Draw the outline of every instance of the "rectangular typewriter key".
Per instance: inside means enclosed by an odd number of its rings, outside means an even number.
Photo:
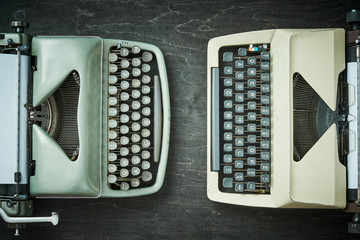
[[[225,62],[229,62],[233,61],[233,53],[231,52],[225,52],[223,55],[223,61]]]
[[[243,181],[244,179],[244,173],[242,172],[236,172],[234,176],[236,182],[237,181]]]
[[[244,68],[244,61],[242,60],[236,60],[235,63],[235,68]]]
[[[269,60],[270,58],[270,53],[268,52],[261,52],[260,56],[261,54],[261,59],[265,60]]]
[[[233,186],[233,179],[231,178],[224,178],[223,181],[223,187],[226,188],[232,188]]]
[[[228,66],[224,68],[224,74],[229,75],[233,74],[233,68],[229,66]]]
[[[244,89],[244,83],[236,83],[235,86],[235,90],[238,91],[243,91]]]
[[[247,54],[247,49],[245,48],[239,48],[238,51],[238,55],[241,56],[246,56]]]
[[[232,163],[232,155],[230,154],[225,154],[223,158],[223,162],[226,163]]]
[[[232,78],[225,78],[224,81],[224,86],[228,86],[226,87],[231,86],[232,86]]]
[[[236,183],[235,186],[235,191],[238,192],[243,192],[244,188],[244,187],[243,183]]]

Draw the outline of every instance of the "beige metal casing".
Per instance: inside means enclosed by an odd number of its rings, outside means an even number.
[[[211,39],[208,45],[208,65],[207,69],[208,79],[208,123],[207,174],[207,193],[209,198],[214,201],[242,205],[264,207],[322,208],[344,208],[346,203],[346,171],[344,166],[339,162],[337,150],[337,135],[335,125],[331,126],[320,139],[309,151],[300,162],[293,161],[292,96],[292,81],[294,73],[299,72],[333,111],[336,107],[336,96],[339,73],[345,68],[345,33],[343,29],[295,29],[291,30],[268,30],[230,35]],[[211,67],[219,67],[218,58],[218,49],[223,46],[250,44],[258,44],[260,43],[270,43],[271,101],[271,193],[267,195],[253,194],[237,194],[220,192],[218,188],[218,173],[211,170]]]

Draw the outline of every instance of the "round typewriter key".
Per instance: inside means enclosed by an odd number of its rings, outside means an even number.
[[[109,150],[115,150],[117,147],[117,143],[113,141],[109,142],[108,146]]]
[[[143,118],[142,121],[142,126],[146,127],[150,125],[151,123],[150,119],[146,118]]]
[[[150,97],[146,96],[143,96],[142,101],[143,104],[149,104],[151,101]]]
[[[142,169],[145,170],[149,169],[150,167],[150,163],[147,161],[143,161],[141,165]]]
[[[151,78],[147,75],[143,75],[142,78],[142,82],[145,84],[149,83],[151,80]]]
[[[126,48],[121,48],[120,50],[120,54],[123,58],[124,57],[128,56],[129,52],[130,51]]]
[[[132,175],[135,176],[139,175],[140,173],[140,168],[138,167],[132,167],[131,172]]]
[[[139,156],[132,156],[131,161],[131,163],[135,165],[139,164],[141,160]]]
[[[142,154],[141,155],[143,159],[147,159],[150,158],[150,152],[146,150],[142,151]]]
[[[146,73],[147,71],[148,73],[151,69],[150,65],[146,64],[143,64],[141,70]]]
[[[152,173],[148,171],[144,171],[142,174],[142,180],[146,182],[151,180],[152,178]]]
[[[139,76],[141,74],[141,70],[138,68],[133,68],[132,71],[132,75],[135,77]]]
[[[133,123],[131,127],[133,131],[139,131],[140,129],[140,124],[135,122],[136,123]]]
[[[144,62],[150,62],[151,61],[153,57],[151,53],[146,51],[144,53],[143,51],[142,58]]]
[[[139,101],[133,101],[132,104],[132,109],[136,110],[140,108],[141,105]]]
[[[142,114],[146,116],[149,116],[151,112],[151,109],[148,107],[146,107],[142,109]]]
[[[120,185],[120,189],[124,191],[125,191],[129,190],[129,186],[130,187],[128,183],[126,182],[122,182]]]
[[[143,135],[141,136],[145,138],[150,136],[150,130],[146,129],[143,129],[141,134]]]
[[[117,109],[115,108],[109,108],[109,115],[112,116],[116,116],[117,114]]]
[[[109,71],[112,73],[116,72],[118,69],[118,67],[114,64],[110,64],[109,67]]]
[[[141,116],[140,113],[136,112],[133,112],[131,116],[132,120],[135,121],[139,120]]]
[[[135,45],[132,47],[132,50],[133,54],[136,54],[140,53],[141,49],[139,46]]]
[[[117,77],[114,75],[109,75],[109,83],[111,84],[115,84],[117,81]]]
[[[123,148],[120,148],[120,154],[121,156],[125,156],[129,154],[129,149],[125,147],[121,147]]]
[[[117,155],[114,153],[109,153],[108,156],[108,160],[111,161],[115,161],[117,159]]]
[[[120,165],[121,167],[125,167],[129,165],[129,160],[125,158],[121,158],[120,161]]]
[[[120,95],[120,99],[123,101],[127,101],[129,98],[129,94],[126,92],[122,92]]]
[[[132,64],[135,68],[136,67],[140,66],[141,62],[142,61],[138,58],[133,58],[132,60]]]
[[[140,183],[139,179],[133,178],[131,181],[131,186],[133,187],[137,187],[141,184]]]
[[[142,87],[142,93],[145,94],[146,94],[150,93],[151,90],[149,86],[145,85]]]
[[[136,145],[132,145],[131,150],[133,153],[137,153],[140,152],[140,146],[135,144]]]
[[[129,120],[129,116],[125,114],[121,114],[120,118],[120,122],[123,123],[127,123]]]
[[[121,112],[127,112],[129,109],[129,105],[124,103],[122,104],[121,104],[120,108]]]
[[[113,106],[117,104],[117,99],[114,97],[110,97],[109,100],[109,105]]]
[[[140,97],[141,94],[139,90],[133,90],[132,93],[132,98],[136,99]]]
[[[109,130],[109,139],[114,139],[118,136],[117,135],[116,131],[111,130],[110,132]]]
[[[115,62],[118,58],[116,54],[114,53],[110,53],[109,56],[109,61],[111,62]]]
[[[130,64],[131,63],[127,60],[122,60],[121,63],[121,68],[128,68]]]
[[[121,78],[126,79],[130,76],[130,75],[129,71],[125,70],[122,70],[120,74]]]
[[[117,87],[113,86],[110,86],[109,89],[109,94],[113,95],[117,93]]]
[[[127,134],[129,131],[129,127],[125,125],[122,125],[120,128],[120,133],[123,134]]]
[[[122,136],[120,139],[121,146],[122,145],[127,145],[129,142],[129,138],[125,136]]]
[[[142,142],[142,147],[144,148],[148,148],[150,145],[151,144],[149,140],[147,139],[143,139]]]
[[[109,128],[115,128],[117,125],[117,121],[113,119],[110,119],[109,122]]]
[[[135,143],[140,141],[140,137],[139,134],[132,134],[131,138],[132,142],[134,142]]]
[[[123,178],[127,177],[129,174],[129,170],[125,168],[122,168],[120,171],[120,176]]]
[[[133,78],[132,83],[133,88],[138,88],[139,87],[141,83],[140,80],[136,79],[134,79]]]
[[[114,164],[109,164],[108,166],[108,170],[110,173],[114,173],[117,169],[117,166]]]
[[[112,174],[108,176],[108,181],[111,185],[111,183],[115,183],[117,181],[117,177],[114,175]]]
[[[128,89],[130,85],[128,81],[121,81],[121,85],[120,83],[121,89],[124,89],[122,90],[127,89]]]

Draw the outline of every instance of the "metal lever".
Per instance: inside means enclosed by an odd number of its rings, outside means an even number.
[[[19,223],[32,223],[49,222],[53,224],[53,225],[57,225],[59,221],[59,217],[57,212],[51,212],[52,216],[46,217],[11,217],[7,215],[5,211],[1,208],[0,209],[0,214],[2,218],[3,218],[5,222],[10,223],[18,224]]]

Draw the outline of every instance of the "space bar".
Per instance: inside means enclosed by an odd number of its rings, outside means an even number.
[[[157,74],[154,78],[154,162],[159,162],[160,157],[161,145],[162,124],[162,105],[161,92],[160,79],[158,75]]]
[[[219,68],[213,68],[211,69],[212,79],[212,98],[211,96],[212,102],[212,136],[212,154],[211,167],[211,171],[219,171],[220,169],[220,164],[219,160],[220,156],[219,149],[219,138],[220,133],[219,124]]]

